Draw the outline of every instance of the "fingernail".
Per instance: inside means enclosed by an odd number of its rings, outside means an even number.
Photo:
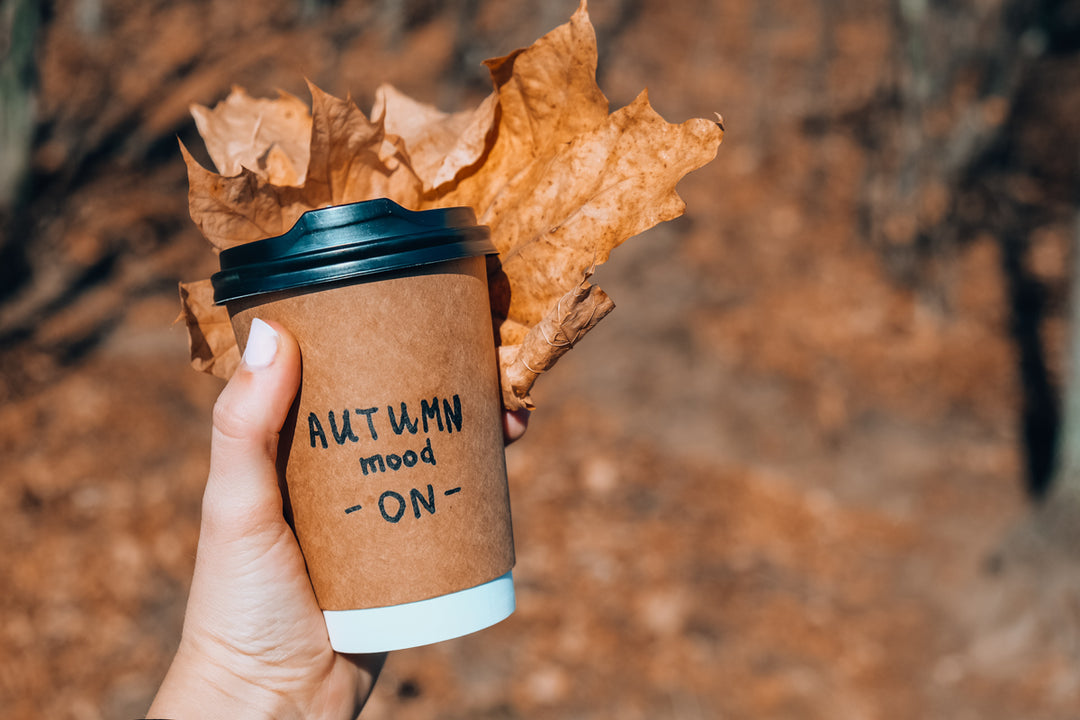
[[[278,336],[271,326],[257,318],[252,320],[246,345],[243,355],[243,361],[249,368],[258,369],[268,367],[274,360],[278,347]]]

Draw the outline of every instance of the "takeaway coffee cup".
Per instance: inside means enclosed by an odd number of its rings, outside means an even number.
[[[295,334],[302,352],[302,385],[280,440],[279,461],[284,467],[286,511],[302,549],[333,647],[340,652],[374,652],[422,645],[460,636],[500,622],[514,611],[514,555],[502,436],[501,407],[484,256],[496,253],[487,232],[468,207],[411,212],[385,198],[306,212],[286,234],[222,251],[221,270],[212,277],[216,302],[227,306],[239,344],[244,347],[252,318],[276,320]]]

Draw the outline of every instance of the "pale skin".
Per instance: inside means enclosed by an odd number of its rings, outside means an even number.
[[[179,648],[146,717],[175,719],[354,719],[364,706],[387,656],[383,655],[345,655],[333,652],[298,544],[283,515],[275,461],[278,435],[300,383],[300,352],[292,335],[278,324],[256,322],[242,362],[214,407],[210,470],[203,498],[201,526],[193,578]],[[504,435],[508,443],[524,434],[528,417],[525,413],[504,414]]]

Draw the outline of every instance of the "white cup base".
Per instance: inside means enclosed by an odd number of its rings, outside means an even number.
[[[369,653],[396,650],[430,644],[462,636],[493,625],[508,617],[516,609],[512,573],[508,572],[502,576],[472,588],[429,599],[392,606],[353,610],[323,611],[331,644],[335,651],[346,653]]]

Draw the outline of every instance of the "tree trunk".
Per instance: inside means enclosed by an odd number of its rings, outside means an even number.
[[[0,0],[0,157],[4,158],[0,165],[0,218],[19,201],[28,171],[35,116],[34,69],[34,44],[38,20],[37,0]]]
[[[1054,479],[1049,501],[1056,504],[1063,504],[1080,508],[1080,209],[1078,207],[1074,223],[1072,251],[1068,324],[1067,369],[1063,390],[1062,405],[1062,418],[1058,446],[1057,462],[1054,473]]]

